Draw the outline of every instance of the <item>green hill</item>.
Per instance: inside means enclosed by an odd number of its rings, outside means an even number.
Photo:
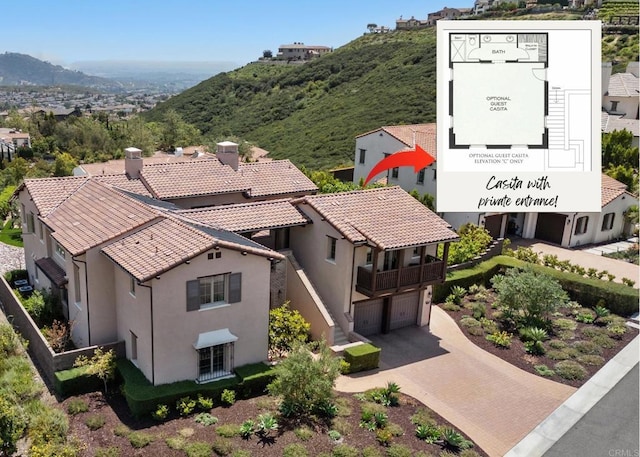
[[[206,135],[217,138],[234,135],[270,151],[273,158],[290,158],[295,164],[317,169],[352,163],[355,149],[355,136],[386,125],[436,122],[436,29],[363,35],[331,53],[304,65],[275,65],[263,63],[253,63],[233,71],[215,76],[157,106],[145,115],[148,120],[161,120],[166,109],[174,109]],[[638,53],[637,34],[609,36],[603,39],[603,58],[610,60],[617,59],[616,69],[621,68]],[[575,14],[561,16],[570,19],[581,17]],[[526,19],[525,15],[512,18]]]
[[[147,114],[149,120],[160,120],[165,109],[174,109],[203,132],[217,137],[234,134],[270,151],[273,158],[289,158],[296,163],[315,168],[327,167],[352,161],[356,135],[385,125],[435,122],[435,58],[435,28],[425,30],[363,36],[317,60],[303,65],[276,65],[253,63],[231,72],[218,75],[166,101]]]

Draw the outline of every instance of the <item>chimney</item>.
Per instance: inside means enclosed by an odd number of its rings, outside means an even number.
[[[125,149],[125,172],[127,176],[131,179],[138,179],[143,166],[142,151],[134,147],[129,147]]]
[[[239,161],[238,144],[234,143],[230,141],[224,141],[217,144],[216,157],[222,164],[231,166],[235,171],[239,170],[238,169]]]
[[[601,79],[602,87],[602,98],[607,94],[611,75],[612,75],[612,62],[607,62],[601,62],[602,76],[602,81]],[[604,108],[604,100],[602,100],[602,105]]]

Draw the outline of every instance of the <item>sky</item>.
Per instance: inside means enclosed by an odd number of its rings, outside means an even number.
[[[221,0],[115,0],[105,1],[83,0],[23,0],[2,3],[3,26],[0,36],[0,52],[18,52],[65,66],[81,61],[123,60],[148,61],[195,61],[199,62],[224,61],[243,65],[260,57],[264,49],[270,49],[275,54],[280,45],[301,42],[308,45],[341,46],[356,38],[366,31],[366,24],[373,23],[393,28],[399,16],[426,19],[428,13],[447,7],[473,7],[473,0],[329,0],[309,2],[286,0],[259,1]]]

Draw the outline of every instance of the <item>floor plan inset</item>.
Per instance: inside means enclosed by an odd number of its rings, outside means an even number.
[[[449,114],[451,121],[449,132],[449,148],[454,149],[467,149],[473,146],[490,149],[502,149],[515,147],[548,148],[548,131],[545,119],[548,114],[548,104],[549,94],[547,78],[548,33],[456,33],[450,35],[450,47]]]

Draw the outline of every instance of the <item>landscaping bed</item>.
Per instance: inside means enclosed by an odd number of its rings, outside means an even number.
[[[594,309],[582,307],[578,302],[568,302],[550,314],[550,325],[546,330],[547,335],[540,342],[537,350],[531,347],[536,343],[530,343],[526,346],[527,337],[521,337],[519,329],[506,325],[502,318],[502,311],[497,300],[498,296],[494,289],[480,286],[473,286],[463,292],[459,290],[459,304],[454,303],[452,298],[440,305],[458,324],[464,335],[481,348],[526,371],[558,382],[576,387],[580,387],[634,338],[638,335],[638,330],[624,324],[626,320],[622,317],[609,313],[607,317],[597,317]],[[488,336],[497,334],[501,337],[498,342],[491,341]],[[499,343],[510,343],[507,348]],[[584,322],[593,319],[592,323]]]
[[[338,410],[330,425],[324,422],[286,420],[279,416],[275,397],[263,396],[245,400],[237,400],[233,405],[205,410],[218,421],[210,426],[196,422],[198,411],[181,418],[172,406],[168,417],[163,422],[155,421],[149,416],[137,419],[130,415],[126,402],[120,394],[105,396],[101,391],[66,399],[60,406],[66,411],[77,412],[69,415],[69,435],[78,439],[85,447],[82,456],[128,456],[133,455],[196,456],[225,455],[241,457],[252,456],[278,456],[287,455],[292,457],[315,456],[433,456],[446,455],[487,456],[478,446],[461,453],[446,451],[441,444],[428,444],[415,436],[416,422],[426,421],[449,427],[453,426],[409,396],[398,394],[399,405],[385,407],[379,404],[374,407],[383,410],[388,416],[387,428],[394,423],[393,430],[402,436],[391,436],[390,447],[382,446],[376,439],[376,433],[360,426],[362,411],[373,403],[358,399],[358,395],[338,393],[336,402]],[[256,420],[260,414],[272,413],[280,425],[264,439],[253,433],[248,440],[238,435],[241,424],[248,419]],[[328,435],[329,429],[340,432],[340,439],[336,443]]]

